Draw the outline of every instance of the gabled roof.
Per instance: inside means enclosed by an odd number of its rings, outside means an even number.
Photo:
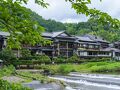
[[[52,33],[46,32],[45,32],[41,34],[43,35],[41,36],[52,37]]]
[[[68,35],[70,38],[71,36],[64,31],[58,31],[56,32],[46,32],[42,33],[42,36],[50,37],[53,38],[59,36],[59,35],[64,33]]]
[[[81,41],[85,41],[94,42],[93,40],[88,37],[84,36],[76,36],[77,39]]]
[[[88,35],[83,35],[87,37],[88,37],[94,41],[100,42],[104,42],[109,43],[109,42],[98,36],[87,34]]]
[[[65,31],[59,31],[57,32],[52,32],[53,36],[53,37],[57,37],[59,35],[63,33],[65,33]]]

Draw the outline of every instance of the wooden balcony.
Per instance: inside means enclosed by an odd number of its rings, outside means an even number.
[[[109,55],[78,55],[81,57],[112,57]]]

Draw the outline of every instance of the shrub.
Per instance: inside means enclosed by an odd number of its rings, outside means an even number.
[[[102,59],[98,59],[98,61],[110,61],[112,59],[110,58],[100,58]]]
[[[63,74],[67,74],[71,72],[72,71],[74,71],[72,67],[68,65],[60,65],[58,69],[58,73]]]
[[[22,59],[27,60],[29,60],[30,56],[31,58],[31,54],[30,50],[26,49],[22,49],[21,51]]]
[[[66,63],[65,58],[59,57],[57,58],[53,58],[52,62],[57,63],[65,63],[65,61]]]
[[[4,66],[1,70],[0,68],[0,77],[8,75],[15,74],[15,69],[13,65],[9,65],[11,66],[6,67],[8,66]]]
[[[31,59],[27,60],[17,60],[12,64],[17,65],[31,65],[40,64],[44,63],[47,64],[51,63],[51,60],[48,56],[44,55],[38,55],[29,57]]]
[[[46,55],[37,55],[33,57],[36,57],[32,59],[37,60],[41,62],[42,63],[47,63],[45,64],[51,63],[51,59]]]
[[[16,56],[14,54],[11,50],[3,49],[5,50],[0,51],[0,59],[3,60],[4,65],[8,65],[13,64],[13,62],[17,60]]]
[[[0,78],[0,90],[33,90],[26,87],[21,86],[23,85],[18,84],[10,83],[4,80],[1,80]]]
[[[77,54],[75,54],[67,60],[69,61],[67,62],[74,63],[78,63],[79,61],[79,56],[78,58]]]
[[[43,62],[44,63],[51,63],[51,58],[50,60],[49,56],[45,55],[41,55],[41,59]]]

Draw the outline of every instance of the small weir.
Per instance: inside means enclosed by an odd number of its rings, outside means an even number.
[[[67,86],[68,85],[65,90],[120,90],[120,77],[115,75],[110,75],[94,74],[84,74],[74,73],[70,73],[69,76],[59,76],[49,77],[57,80],[60,80],[66,82]]]
[[[23,85],[30,87],[35,89],[33,90],[120,90],[120,76],[116,75],[112,75],[96,74],[85,74],[75,73],[71,73],[67,76],[50,76],[50,78],[63,81],[66,83],[66,87],[63,89],[64,88],[60,89],[60,87],[55,84],[44,84],[44,85],[42,84],[38,81],[34,81],[30,83],[26,83]]]

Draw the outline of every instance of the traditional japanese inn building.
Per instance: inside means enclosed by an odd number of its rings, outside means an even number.
[[[73,56],[73,54],[76,54],[81,58],[112,58],[120,60],[120,42],[116,42],[111,45],[109,42],[100,37],[92,35],[87,35],[89,34],[82,36],[73,36],[64,31],[61,31],[57,32],[46,32],[42,33],[42,37],[43,37],[47,40],[49,40],[53,43],[45,45],[38,44],[34,46],[30,46],[28,45],[24,46],[23,44],[23,48],[26,48],[30,50],[32,52],[30,53],[39,54],[43,54],[47,55],[51,58],[61,57],[65,57],[67,58]],[[0,32],[0,47],[1,51],[5,46],[6,48],[6,37],[9,36],[9,33],[4,32]]]
[[[75,41],[77,40],[75,39],[77,38],[73,37],[67,33],[63,31],[59,32],[54,32],[50,33],[46,32],[41,35],[44,37],[44,38],[49,40],[52,41],[52,44],[44,45],[37,45],[40,47],[33,49],[35,48],[31,48],[32,51],[36,52],[36,54],[45,54],[52,58],[55,57],[59,57],[57,56],[62,57],[68,57],[72,56],[74,52],[77,47],[75,46],[77,45]]]

